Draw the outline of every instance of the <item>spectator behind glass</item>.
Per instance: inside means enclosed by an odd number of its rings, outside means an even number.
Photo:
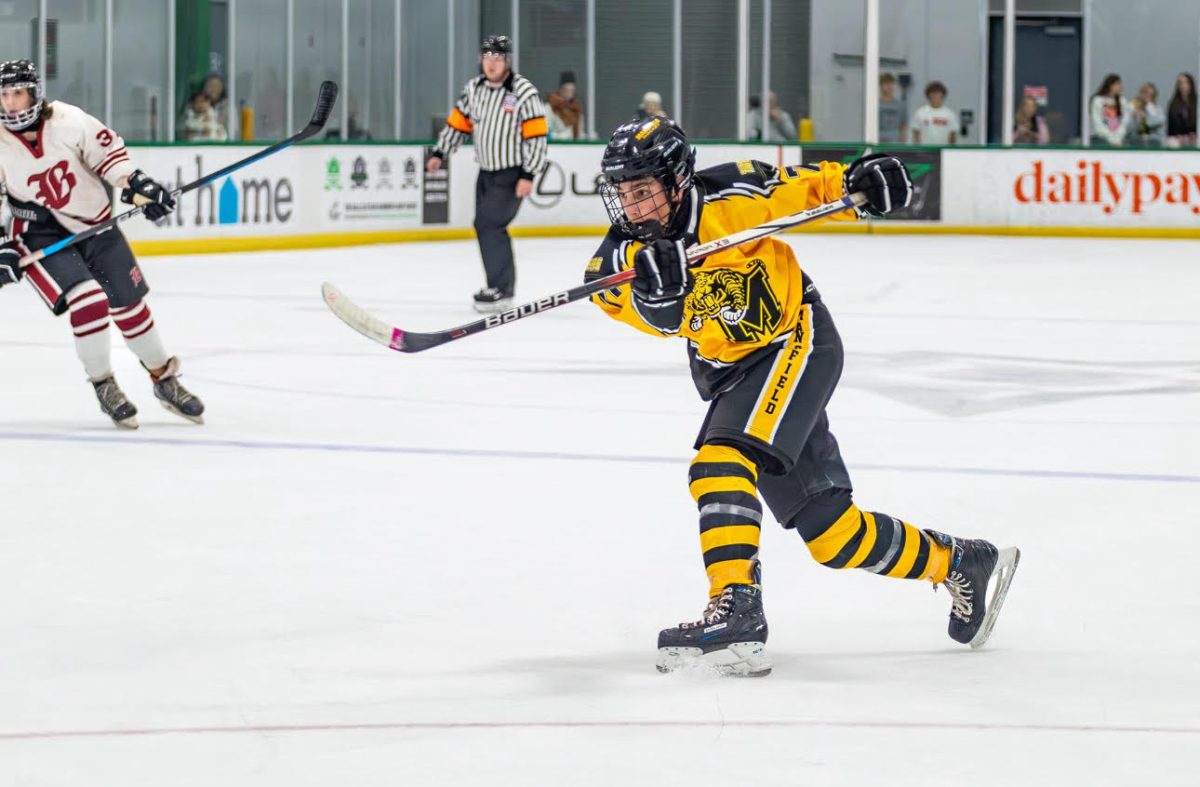
[[[1014,117],[1013,144],[1026,145],[1045,145],[1049,143],[1050,139],[1049,129],[1045,121],[1039,114],[1039,106],[1035,98],[1027,95],[1019,105]]]
[[[912,130],[913,142],[917,144],[946,145],[957,144],[957,114],[943,103],[947,95],[946,86],[939,81],[932,81],[926,87],[925,94],[928,103],[917,110],[913,117]]]
[[[768,94],[769,100],[769,124],[767,132],[766,141],[798,141],[798,130],[790,114],[778,107],[775,93],[771,90]],[[751,96],[749,100],[749,109],[747,117],[747,129],[748,139],[755,140],[763,140],[761,103],[758,96]]]
[[[1197,140],[1197,99],[1194,79],[1190,73],[1181,73],[1177,78],[1175,89],[1168,107],[1167,120],[1167,147],[1195,147]]]
[[[183,136],[186,141],[225,141],[227,137],[226,129],[220,121],[208,95],[202,91],[198,91],[192,97],[185,108],[183,124]]]
[[[1139,90],[1137,97],[1130,101],[1130,119],[1128,125],[1128,144],[1132,146],[1145,147],[1161,147],[1164,139],[1165,117],[1162,110],[1157,104],[1158,93],[1156,86],[1151,83],[1146,83]]]
[[[223,78],[218,74],[214,73],[207,76],[204,81],[201,89],[208,97],[209,101],[218,117],[223,119],[227,117],[228,101]]]
[[[547,101],[552,111],[548,114],[550,140],[579,139],[585,138],[584,109],[582,102],[578,99],[574,71],[565,71],[560,74],[560,86],[548,96]]]
[[[905,105],[897,96],[897,81],[894,75],[890,73],[885,73],[880,76],[879,83],[879,111],[878,115],[879,137],[879,143],[905,143],[908,134],[907,113]]]
[[[1131,108],[1122,95],[1122,82],[1117,74],[1107,74],[1099,89],[1090,101],[1090,112],[1091,132],[1090,145],[1095,146],[1122,146],[1127,134]]]
[[[636,116],[638,119],[645,119],[651,117],[665,117],[667,116],[663,108],[661,95],[653,91],[649,91],[644,94]]]

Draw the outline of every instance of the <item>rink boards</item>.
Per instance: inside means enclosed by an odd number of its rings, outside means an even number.
[[[426,146],[397,144],[316,144],[287,149],[184,197],[180,210],[161,227],[135,221],[124,228],[140,253],[182,253],[304,247],[472,237],[477,166],[469,149],[453,155],[447,174],[425,175]],[[914,207],[903,217],[854,225],[827,225],[828,231],[1168,237],[1200,237],[1200,152],[1159,150],[920,148],[896,150],[909,164],[917,184]],[[551,144],[549,162],[514,223],[515,233],[527,237],[602,233],[607,222],[598,192],[600,144]],[[245,145],[136,146],[135,164],[172,184],[187,182],[247,155]],[[863,148],[849,145],[700,144],[697,151],[698,167],[749,158],[784,164],[853,160]]]

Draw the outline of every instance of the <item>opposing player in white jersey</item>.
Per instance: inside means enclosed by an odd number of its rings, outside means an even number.
[[[27,278],[55,315],[69,313],[77,351],[103,411],[120,427],[137,428],[137,410],[115,382],[111,365],[110,321],[114,322],[152,379],[154,394],[166,409],[201,424],[204,404],[179,383],[179,359],[168,355],[144,298],[150,290],[125,238],[116,226],[21,269],[19,258],[111,218],[111,206],[105,183],[121,191],[121,202],[143,206],[145,217],[155,222],[173,211],[175,202],[165,188],[133,166],[122,138],[97,119],[71,104],[46,100],[36,66],[26,59],[0,63],[0,176],[12,215],[7,242],[0,246],[0,286]]]

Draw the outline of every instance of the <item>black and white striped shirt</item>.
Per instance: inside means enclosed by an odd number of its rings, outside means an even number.
[[[445,159],[457,149],[468,136],[473,136],[476,156],[482,170],[489,171],[520,167],[523,176],[532,180],[545,165],[547,146],[547,124],[542,103],[535,86],[522,76],[510,72],[504,83],[497,87],[490,87],[483,73],[468,81],[457,101],[438,140],[434,153]]]

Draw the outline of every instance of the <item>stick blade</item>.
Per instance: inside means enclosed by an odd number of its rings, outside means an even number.
[[[353,302],[332,283],[326,282],[322,284],[322,296],[329,309],[340,319],[357,332],[382,345],[395,350],[405,351],[404,332],[387,324]]]
[[[338,86],[335,82],[327,80],[320,85],[317,103],[309,124],[319,128],[325,125],[335,105],[339,90]]]

